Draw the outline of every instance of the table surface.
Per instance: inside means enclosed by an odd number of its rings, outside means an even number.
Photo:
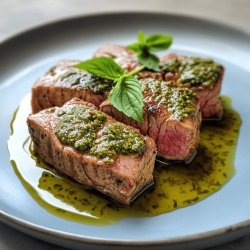
[[[0,0],[0,42],[17,33],[43,23],[68,17],[93,13],[97,13],[123,11],[155,11],[159,12],[180,14],[205,18],[225,23],[243,30],[250,33],[250,0],[205,0],[201,1],[197,0],[131,0],[122,1],[112,0],[56,0],[45,0],[41,1],[27,0]],[[38,250],[43,249],[52,250],[66,250],[65,248],[59,247],[33,238],[15,230],[10,227],[0,223],[0,250],[7,250],[34,249]],[[228,250],[234,249],[245,250],[250,249],[250,234],[245,237],[229,243],[211,248],[209,250]]]

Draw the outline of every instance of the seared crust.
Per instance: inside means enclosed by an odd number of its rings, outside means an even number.
[[[156,153],[156,149],[154,141],[148,137],[144,137],[146,145],[145,150],[142,155],[119,155],[116,159],[114,163],[110,164],[105,163],[101,160],[89,154],[80,152],[69,146],[62,145],[61,143],[55,134],[54,129],[58,122],[58,118],[54,113],[54,109],[46,109],[38,113],[29,116],[27,121],[35,152],[47,163],[51,165],[56,169],[88,187],[93,188],[111,197],[121,203],[128,205],[136,194],[145,187],[153,182],[153,175],[152,175]],[[75,98],[65,104],[64,107],[72,105],[86,105],[94,107],[92,104],[86,103],[79,99]],[[108,123],[118,123],[112,118],[107,116]],[[129,128],[135,130],[135,128]]]
[[[171,113],[164,107],[162,105],[159,110],[149,109],[147,103],[144,102],[144,121],[141,123],[137,123],[132,119],[128,117],[111,105],[111,103],[107,100],[100,105],[100,110],[115,118],[117,120],[124,123],[134,127],[138,128],[143,135],[147,135],[154,139],[156,144],[157,150],[157,155],[162,157],[168,160],[176,160],[187,161],[193,154],[199,144],[200,134],[201,114],[199,106],[197,102],[193,104],[196,108],[195,112],[188,117],[182,121],[173,118]]]
[[[90,102],[97,106],[99,106],[106,98],[106,94],[101,94],[95,93],[89,89],[78,86],[74,87],[63,86],[61,83],[61,78],[68,73],[78,72],[80,71],[72,66],[80,62],[81,61],[73,60],[68,61],[64,60],[58,63],[57,65],[52,68],[43,76],[39,78],[32,88],[32,99],[31,104],[33,113],[36,113],[44,109],[56,106],[60,107],[68,101],[75,97],[82,99],[83,101]]]
[[[123,46],[111,44],[109,44],[100,48],[94,53],[94,57],[110,57],[114,59],[119,65],[127,71],[131,71],[140,65],[139,64],[137,58],[135,54],[132,50],[128,49]]]

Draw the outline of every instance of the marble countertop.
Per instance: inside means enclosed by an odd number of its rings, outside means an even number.
[[[151,12],[172,13],[200,17],[213,20],[231,25],[250,33],[250,0],[205,0],[201,1],[197,0],[136,0],[128,0],[124,1],[110,0],[44,0],[40,1],[28,0],[0,0],[0,42],[17,33],[38,25],[55,20],[62,19],[66,17],[76,16],[93,13],[113,12],[122,11],[136,11]],[[43,249],[52,250],[67,250],[63,248],[36,239],[19,232],[1,223],[0,224],[0,250],[7,250],[34,249],[39,250]],[[234,249],[245,250],[250,249],[250,235],[229,243],[211,248],[209,250],[227,250]]]

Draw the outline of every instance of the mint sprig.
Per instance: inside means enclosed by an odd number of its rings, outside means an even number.
[[[160,70],[159,65],[159,58],[153,53],[169,48],[172,43],[172,37],[168,35],[162,34],[153,34],[147,37],[146,36],[143,31],[139,31],[138,34],[138,42],[128,45],[127,47],[132,50],[137,54],[138,61],[147,68],[155,71],[159,71]]]
[[[137,69],[131,72],[126,73],[124,69],[119,66],[113,59],[106,57],[100,57],[86,60],[74,66],[79,69],[84,70],[92,74],[100,77],[106,79],[112,80],[115,84],[110,93],[109,94],[108,98],[112,105],[127,116],[132,118],[138,122],[143,122],[143,101],[141,85],[136,77],[132,76],[144,68],[142,67]]]

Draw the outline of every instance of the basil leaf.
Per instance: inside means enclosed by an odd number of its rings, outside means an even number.
[[[138,43],[134,43],[129,45],[126,47],[132,50],[136,53],[140,53],[142,49],[141,45]]]
[[[115,63],[113,59],[108,57],[98,57],[100,58],[95,58],[84,61],[74,66],[79,69],[84,70],[94,75],[107,79],[115,81],[116,80],[125,74],[125,73],[124,69],[119,66],[119,65]]]
[[[147,37],[145,35],[143,31],[139,31],[138,34],[138,42],[129,45],[128,48],[132,50],[137,54],[138,60],[138,61],[149,69],[157,71],[159,71],[159,60],[157,56],[152,53],[157,52],[166,49],[172,44],[172,37],[168,35],[160,34],[153,34]]]
[[[146,37],[144,32],[143,31],[139,31],[138,34],[138,40],[140,44],[145,44],[146,42]]]
[[[159,64],[159,58],[153,54],[149,53],[145,54],[145,53],[143,54],[139,54],[138,57],[139,62],[145,66],[146,66],[146,68],[156,71],[160,71]]]
[[[169,48],[169,47],[172,43],[172,37],[168,35],[158,34],[152,34],[146,39],[146,43],[149,50],[149,52],[155,52],[163,50]]]
[[[83,70],[100,77],[114,81],[115,85],[112,89],[110,93],[108,98],[113,106],[126,115],[134,119],[139,122],[143,121],[143,100],[141,86],[139,82],[133,75],[137,73],[141,68],[135,70],[127,74],[126,74],[125,70],[120,67],[113,59],[106,57],[102,57],[98,58],[95,58],[82,62],[74,66],[77,68]]]
[[[125,76],[120,79],[116,85],[111,91],[108,97],[109,100],[114,107],[125,114],[127,116],[132,118],[138,122],[142,122],[143,120],[143,99],[142,94],[141,85],[137,79],[132,76]]]

